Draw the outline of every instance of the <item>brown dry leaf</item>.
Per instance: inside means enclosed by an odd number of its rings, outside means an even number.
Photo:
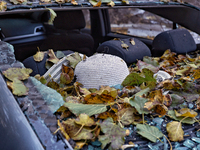
[[[59,61],[59,60],[55,55],[54,51],[51,49],[49,49],[48,53],[49,57],[50,58],[46,60],[49,61],[53,63],[54,64],[58,63]]]
[[[200,69],[196,69],[195,71],[194,69],[194,72],[193,76],[195,80],[199,79],[200,77]]]
[[[112,96],[114,98],[116,98],[118,94],[118,93],[116,89],[109,86],[101,86],[99,90],[94,93],[101,95],[102,94],[106,94]]]
[[[169,99],[169,98],[164,95],[163,94],[161,88],[160,90],[156,90],[151,92],[149,95],[149,101],[145,103],[145,104],[144,108],[148,108],[146,109],[150,110],[154,108],[154,111],[159,114],[161,114],[158,116],[164,116],[168,110],[168,108],[163,104],[166,103],[168,104],[170,100]]]
[[[75,149],[77,150],[78,149],[84,148],[83,147],[86,143],[86,141],[83,142],[81,141],[77,142],[76,143]]]
[[[105,102],[101,100],[101,96],[97,94],[93,93],[92,93],[88,95],[84,98],[84,99],[87,105],[88,104],[101,104]]]
[[[42,52],[38,51],[35,55],[33,55],[34,60],[37,62],[41,62],[44,58],[44,52]]]
[[[181,122],[173,121],[169,123],[168,123],[166,127],[168,134],[170,140],[175,142],[180,141],[181,141],[185,138],[183,138],[184,132],[182,129],[182,125]]]
[[[82,128],[80,132],[80,128],[81,126],[75,123],[75,119],[69,119],[67,120],[62,122],[62,124],[65,128],[65,130],[68,134],[73,140],[80,140],[84,139],[84,140],[88,139],[92,139],[93,138],[93,134],[92,134],[90,129]]]
[[[0,4],[0,11],[6,11],[7,9],[7,3],[3,1],[1,1]]]
[[[177,117],[192,117],[193,118],[197,116],[199,114],[193,110],[192,110],[188,108],[183,108],[181,109],[176,111],[175,109],[176,118]]]
[[[57,83],[52,79],[47,83],[47,86],[55,90],[59,89],[59,84]]]
[[[62,123],[58,120],[57,119],[57,123],[59,127],[61,132],[66,139],[69,140],[70,138],[66,131],[65,130],[65,129]]]
[[[111,111],[107,112],[106,112],[99,114],[97,118],[105,120],[106,119],[110,117],[114,120],[112,121],[117,121],[117,115],[113,112],[109,112]]]
[[[62,72],[60,78],[60,83],[64,84],[68,84],[71,83],[74,77],[74,71],[71,67],[65,66],[63,63],[62,65]]]

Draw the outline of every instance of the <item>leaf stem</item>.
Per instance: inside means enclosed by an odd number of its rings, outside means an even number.
[[[78,135],[81,131],[85,124],[82,124],[82,125],[75,135],[74,136],[74,137]]]
[[[172,150],[172,146],[171,143],[167,137],[163,134],[163,135],[167,140],[170,146],[170,150]]]
[[[189,117],[187,116],[184,117],[184,118],[180,120],[180,122],[181,124],[183,120]]]

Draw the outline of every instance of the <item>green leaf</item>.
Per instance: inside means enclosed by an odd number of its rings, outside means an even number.
[[[100,104],[94,104],[96,105],[89,104],[85,104],[69,103],[65,103],[64,106],[69,108],[71,112],[78,116],[79,115],[83,113],[88,114],[86,115],[91,116],[95,114],[99,114],[104,112],[107,111],[106,105]]]
[[[183,117],[176,117],[176,115],[174,110],[170,110],[168,111],[168,114],[170,118],[174,119],[175,120],[181,121],[182,123],[186,123],[186,124],[192,124],[196,122],[194,118],[188,117],[188,118],[186,118],[183,116]],[[183,119],[184,117],[185,119]],[[183,119],[183,120],[182,120]],[[182,120],[182,121],[181,120]]]
[[[61,51],[56,51],[56,57],[59,59],[63,58],[64,56],[65,58],[65,54]]]
[[[118,149],[123,145],[125,140],[124,139],[125,135],[126,137],[126,132],[125,132],[126,130],[122,128],[118,125],[117,126],[114,122],[113,124],[113,120],[112,118],[108,118],[105,120],[101,123],[100,122],[101,131],[106,135],[99,135],[98,138],[99,140],[102,144],[101,148],[104,149],[107,144],[111,143],[112,150],[113,149]]]
[[[7,82],[8,87],[12,89],[12,93],[15,95],[19,96],[23,96],[28,94],[28,90],[29,90],[23,83],[23,82],[16,78],[15,79],[14,77],[13,82]]]
[[[66,59],[70,62],[70,66],[73,68],[75,68],[77,64],[81,61],[82,61],[82,59],[80,55],[78,55],[80,54],[76,52],[66,57]]]
[[[163,134],[157,127],[153,126],[146,125],[142,124],[138,124],[136,125],[137,131],[137,133],[153,142],[157,142],[155,141],[163,136]]]
[[[170,106],[171,107],[176,107],[181,104],[185,102],[184,101],[183,97],[180,96],[176,94],[170,94],[171,98],[172,98],[172,102]]]
[[[125,108],[121,110],[118,112],[117,111],[118,121],[119,121],[124,125],[131,125],[129,124],[133,123],[134,119],[134,117],[133,113],[135,112],[134,109],[135,108],[130,107],[126,108]]]
[[[147,95],[148,93],[149,91],[150,93],[150,88],[146,88],[146,89],[141,90],[134,95],[134,96],[138,96]]]
[[[137,65],[139,70],[141,71],[145,68],[149,69],[150,70],[154,73],[157,73],[159,71],[159,67],[156,67],[150,64],[147,64],[147,63],[140,60],[138,60],[137,64],[135,65]]]
[[[143,69],[142,70],[142,75],[144,75],[144,77],[142,77],[142,76],[138,74],[133,72],[134,73],[129,74],[124,80],[122,83],[122,86],[130,86],[139,85],[143,83],[144,82],[148,83],[147,84],[147,86],[151,87],[150,88],[154,86],[155,84],[156,86],[156,79],[153,77],[154,73],[150,70],[146,68],[145,68]]]
[[[143,60],[144,62],[148,64],[150,64],[156,67],[159,67],[159,63],[158,60],[154,59],[153,57],[145,56],[144,55]]]
[[[32,73],[32,69],[24,68],[10,68],[5,71],[3,71],[4,76],[10,80],[13,81],[14,78],[16,78],[20,80],[24,80],[29,78],[29,74]]]
[[[140,115],[141,114],[148,114],[149,112],[149,110],[145,109],[144,110],[144,106],[147,101],[147,100],[148,99],[137,96],[135,96],[135,97],[129,100],[129,104],[130,102],[131,106],[134,106]]]

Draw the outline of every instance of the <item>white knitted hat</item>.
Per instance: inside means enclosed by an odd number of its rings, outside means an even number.
[[[87,58],[87,59],[82,61],[78,63],[75,69],[75,74],[77,77],[77,82],[79,82],[83,84],[84,88],[95,88],[100,89],[98,88],[102,85],[110,86],[114,85],[121,84],[126,77],[128,74],[129,76],[129,71],[127,66],[124,60],[117,56],[115,56],[107,54],[96,54],[92,56]]]

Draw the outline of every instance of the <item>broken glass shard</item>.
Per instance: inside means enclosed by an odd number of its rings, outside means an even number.
[[[44,100],[47,104],[47,105],[49,108],[53,113],[64,104],[63,97],[55,90],[51,88],[50,88],[43,84],[39,81],[33,77],[30,77],[30,78],[35,86],[42,96]]]

